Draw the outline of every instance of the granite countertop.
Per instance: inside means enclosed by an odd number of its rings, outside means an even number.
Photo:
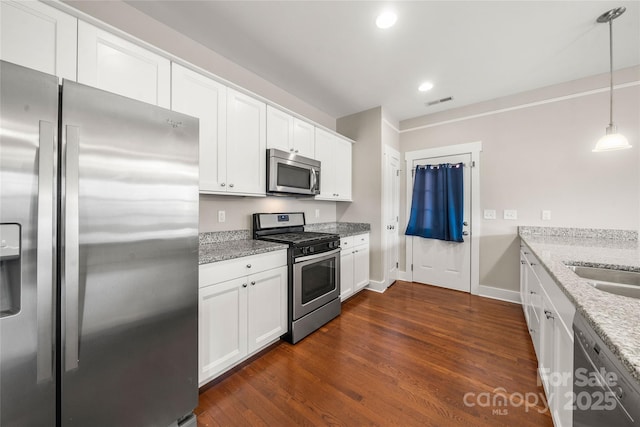
[[[565,263],[592,267],[611,268],[640,272],[640,249],[637,232],[596,230],[591,233],[586,233],[580,229],[551,229],[547,231],[540,227],[520,227],[519,234],[523,242],[527,244],[546,270],[556,281],[561,289],[573,303],[579,312],[629,371],[636,380],[640,382],[640,313],[640,300],[608,293],[594,288],[568,268]]]
[[[287,249],[287,245],[271,242],[250,239],[250,234],[248,230],[236,230],[231,231],[204,233],[200,233],[199,260],[200,265],[247,256]]]
[[[326,223],[309,224],[305,225],[305,231],[321,232],[337,234],[342,238],[360,234],[369,233],[370,231],[370,224],[366,223],[336,222],[332,222]]]
[[[287,245],[283,244],[252,239],[251,234],[249,230],[235,230],[231,231],[211,232],[200,233],[199,238],[200,243],[199,250],[199,265],[248,256],[285,249],[288,249]],[[304,227],[306,231],[324,232],[329,233],[339,234],[341,238],[370,232],[370,224],[362,223],[334,222],[327,223],[309,224]]]

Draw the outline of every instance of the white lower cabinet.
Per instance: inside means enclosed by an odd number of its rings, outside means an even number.
[[[356,293],[365,287],[369,282],[369,257],[370,253],[369,246],[369,234],[358,235],[342,238],[340,243],[341,247],[341,290],[340,297],[342,301]]]
[[[523,243],[521,253],[521,296],[526,319],[538,360],[538,370],[545,392],[555,427],[571,427],[573,418],[571,409],[573,384],[573,331],[572,326],[575,308],[570,301],[551,277],[544,269],[528,247]]]
[[[287,332],[287,283],[286,250],[271,253],[240,258],[200,266],[199,315],[199,385],[203,385],[263,348],[276,341]]]

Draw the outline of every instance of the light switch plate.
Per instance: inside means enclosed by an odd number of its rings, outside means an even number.
[[[320,209],[315,209],[315,218],[319,218],[320,216]]]
[[[218,213],[218,222],[222,223],[225,222],[226,218],[226,212],[223,210],[219,210]]]
[[[503,218],[506,220],[517,220],[517,210],[515,210],[505,209],[504,211]]]
[[[496,218],[496,210],[490,209],[485,209],[484,212],[484,219],[491,220],[495,220]]]
[[[551,211],[549,210],[542,210],[541,217],[542,220],[551,220]]]

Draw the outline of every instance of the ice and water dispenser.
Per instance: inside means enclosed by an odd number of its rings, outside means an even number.
[[[21,241],[20,234],[21,228],[19,224],[13,223],[2,223],[0,226],[0,317],[10,316],[16,314],[20,311],[21,291]]]

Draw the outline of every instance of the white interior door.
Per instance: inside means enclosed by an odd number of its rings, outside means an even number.
[[[413,281],[467,292],[471,292],[471,234],[466,234],[463,243],[443,241],[435,239],[429,239],[412,236],[413,246]],[[413,160],[413,171],[417,165],[464,162],[463,175],[464,207],[464,233],[470,229],[471,215],[471,177],[470,172],[471,154],[460,154],[460,155],[437,157]]]
[[[385,280],[385,285],[390,286],[397,279],[398,269],[398,225],[399,219],[400,163],[400,156],[399,152],[385,145],[384,184],[384,200],[383,204],[384,208],[385,262],[386,269]]]

